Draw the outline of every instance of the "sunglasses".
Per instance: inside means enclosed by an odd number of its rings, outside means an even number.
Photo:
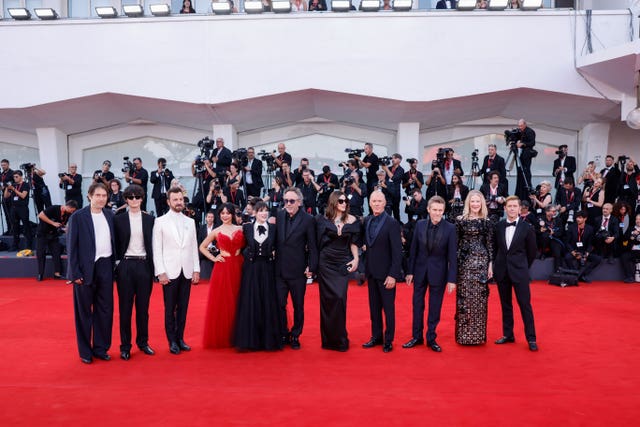
[[[294,204],[299,200],[295,199],[284,199],[283,202],[287,204]]]
[[[142,196],[132,195],[134,196],[127,196],[126,199],[129,200],[138,200],[142,199]]]
[[[338,199],[338,204],[343,204],[347,203],[347,200],[345,199]]]

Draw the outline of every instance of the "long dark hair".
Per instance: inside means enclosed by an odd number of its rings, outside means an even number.
[[[340,196],[345,196],[346,201],[347,205],[347,209],[341,214],[341,220],[346,223],[349,215],[349,200],[346,196],[342,191],[336,190],[331,193],[329,197],[325,211],[325,215],[329,220],[333,221],[338,213],[337,207]]]
[[[231,221],[233,225],[237,225],[235,211],[236,213],[236,208],[234,204],[227,202],[228,203],[223,203],[218,209],[218,218],[220,218],[220,214],[221,214],[223,210],[225,210],[232,216]]]

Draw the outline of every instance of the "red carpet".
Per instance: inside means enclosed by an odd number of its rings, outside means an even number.
[[[516,344],[497,346],[491,342],[502,334],[496,286],[490,287],[489,344],[478,347],[456,346],[453,336],[454,296],[446,295],[438,340],[444,351],[439,355],[423,347],[406,351],[400,345],[410,337],[411,289],[400,284],[397,299],[397,334],[393,353],[383,354],[380,347],[366,351],[360,345],[370,337],[366,287],[349,287],[349,329],[352,347],[346,354],[320,350],[318,296],[316,284],[308,287],[305,333],[301,336],[302,350],[271,353],[237,353],[233,350],[202,350],[203,313],[208,288],[206,284],[193,287],[186,336],[194,351],[176,356],[169,354],[163,330],[161,289],[157,284],[152,295],[150,344],[158,353],[149,357],[135,350],[129,362],[119,360],[119,335],[116,315],[110,361],[83,365],[78,358],[73,327],[71,288],[58,281],[0,280],[0,328],[2,335],[0,390],[0,411],[3,425],[124,425],[270,425],[282,422],[291,425],[558,425],[633,425],[640,414],[640,373],[637,350],[640,346],[640,284],[600,283],[565,289],[534,283],[532,291],[540,351],[534,354],[527,350],[521,323],[516,315]]]

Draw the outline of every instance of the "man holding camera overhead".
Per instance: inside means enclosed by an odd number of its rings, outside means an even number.
[[[400,165],[403,156],[398,153],[394,153],[391,157],[391,168],[386,162],[382,162],[382,167],[388,178],[388,189],[391,196],[391,205],[393,216],[400,223],[400,212],[399,208],[401,195],[401,187],[404,174],[404,170]]]
[[[141,206],[142,212],[147,210],[146,206],[148,195],[148,191],[147,189],[149,177],[148,171],[142,167],[142,162],[140,157],[134,157],[133,160],[133,168],[129,167],[123,169],[125,180],[130,184],[134,184],[138,185],[143,188],[144,193],[144,197]],[[128,158],[125,158],[126,161]]]
[[[166,194],[174,177],[172,171],[166,168],[167,160],[164,158],[159,158],[157,162],[158,168],[157,170],[152,172],[150,177],[150,181],[153,185],[152,192],[152,198],[154,199],[156,216],[157,217],[161,216],[168,212],[169,208],[167,202]]]
[[[424,178],[422,173],[418,169],[418,160],[414,158],[410,158],[406,160],[410,167],[408,171],[406,171],[403,177],[402,185],[405,190],[406,196],[412,196],[416,188],[421,190],[424,183]]]

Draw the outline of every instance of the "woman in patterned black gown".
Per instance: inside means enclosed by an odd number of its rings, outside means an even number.
[[[471,190],[465,201],[463,215],[457,218],[456,223],[458,242],[458,278],[456,294],[455,335],[457,344],[470,345],[482,344],[486,342],[487,306],[489,292],[488,281],[493,275],[491,263],[493,258],[493,226],[488,217],[488,212],[483,194],[476,190]]]

